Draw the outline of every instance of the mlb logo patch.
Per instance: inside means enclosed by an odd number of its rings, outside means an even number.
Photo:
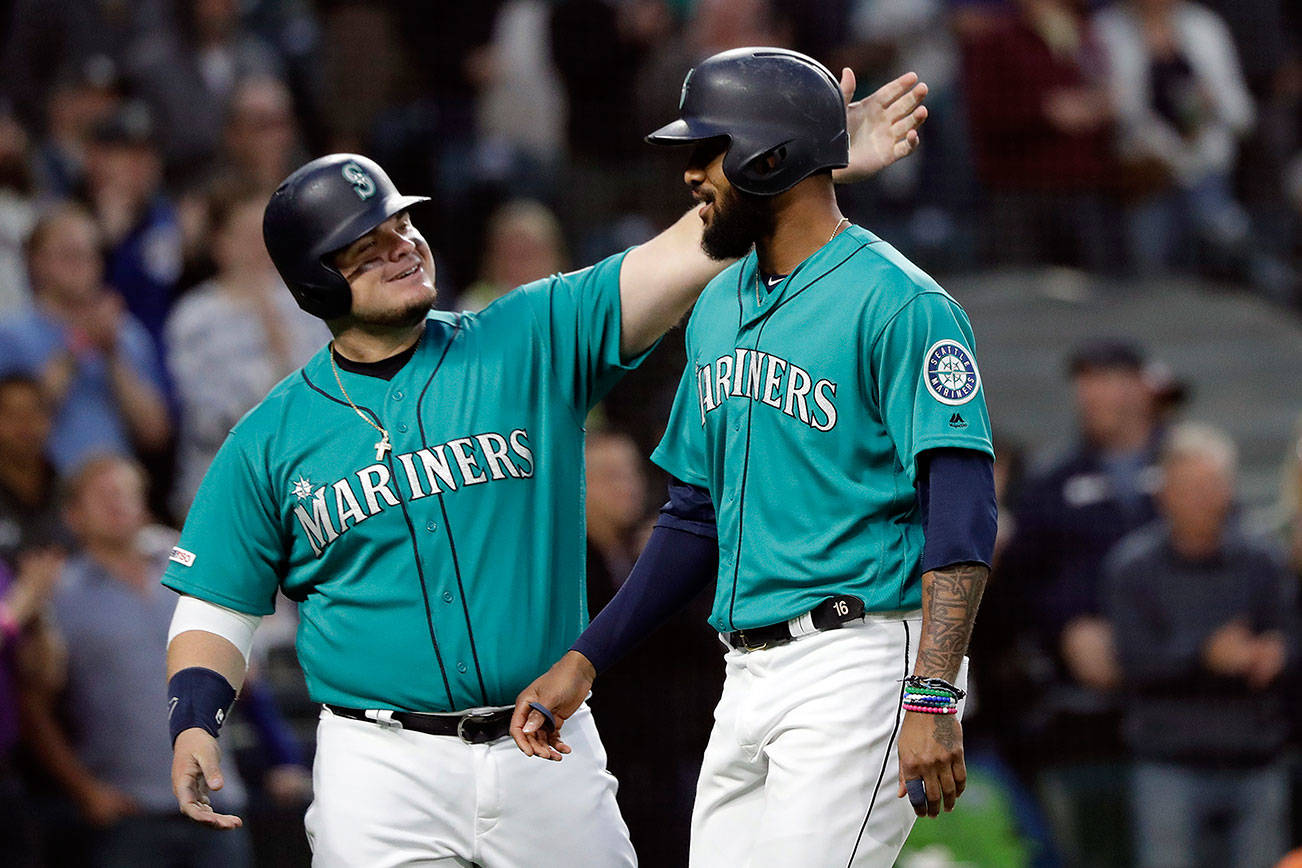
[[[195,554],[179,547],[174,547],[170,552],[168,560],[182,565],[188,567],[192,566],[196,558]]]

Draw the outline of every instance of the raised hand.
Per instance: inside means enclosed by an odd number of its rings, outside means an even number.
[[[905,73],[862,100],[851,101],[857,84],[852,69],[844,68],[839,85],[847,106],[847,126],[850,137],[849,166],[832,171],[836,183],[852,183],[866,178],[913,152],[920,142],[918,128],[927,118],[928,110],[923,103],[928,91],[927,85],[920,81],[916,73]]]

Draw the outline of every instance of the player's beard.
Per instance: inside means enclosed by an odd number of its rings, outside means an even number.
[[[701,247],[710,258],[718,260],[736,259],[746,255],[757,241],[773,234],[774,220],[770,200],[731,188],[724,192],[717,194],[712,204],[713,217],[703,228]]]
[[[436,292],[431,291],[426,298],[413,301],[400,307],[362,312],[353,311],[352,318],[359,325],[384,328],[411,328],[421,323],[433,308],[436,298]]]

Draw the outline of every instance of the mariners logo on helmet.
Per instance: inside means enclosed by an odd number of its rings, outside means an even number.
[[[933,397],[946,405],[961,405],[972,399],[980,385],[980,376],[971,354],[958,342],[946,339],[935,343],[928,352],[926,358],[926,384]]]
[[[374,195],[376,188],[374,181],[356,161],[349,161],[343,165],[341,171],[343,176],[353,187],[360,199],[365,200]]]

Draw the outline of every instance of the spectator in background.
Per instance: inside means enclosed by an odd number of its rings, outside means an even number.
[[[17,567],[20,553],[61,543],[64,537],[57,505],[57,480],[54,468],[46,454],[53,422],[50,406],[39,381],[31,375],[11,374],[0,378],[0,561],[13,568]]]
[[[96,452],[129,453],[134,445],[147,452],[163,449],[172,435],[164,398],[162,366],[147,332],[125,309],[120,297],[104,285],[99,228],[89,213],[80,206],[65,204],[39,218],[26,246],[28,271],[33,291],[33,305],[28,311],[0,322],[0,374],[25,373],[39,379],[55,411],[48,456],[60,472],[66,472]]]
[[[25,308],[30,298],[22,252],[23,246],[36,218],[35,187],[28,161],[29,139],[25,129],[0,101],[0,317]]]
[[[928,85],[925,145],[920,147],[915,160],[897,162],[866,184],[846,189],[852,207],[872,224],[877,235],[891,239],[894,246],[935,268],[971,264],[974,178],[964,95],[959,79],[961,58],[952,22],[955,11],[951,0],[855,0],[847,4],[848,25],[855,40],[840,59],[823,58],[831,68],[852,67],[863,81],[872,80],[874,70],[887,77],[909,69]],[[787,5],[797,34],[808,32],[810,21],[792,4]],[[826,8],[833,4],[808,4],[824,8],[824,20],[832,20]]]
[[[1287,662],[1297,656],[1296,585],[1269,544],[1249,538],[1239,527],[1234,510],[1236,452],[1226,435],[1205,425],[1185,424],[1172,428],[1162,453],[1163,482],[1158,498],[1161,521],[1130,535],[1108,558],[1106,600],[1126,695],[1125,736],[1136,762],[1132,792],[1136,854],[1141,868],[1228,865],[1256,868],[1273,867],[1288,848],[1289,773],[1282,753],[1289,730],[1286,690],[1280,680]]]
[[[691,812],[700,765],[722,686],[722,667],[705,663],[717,649],[718,636],[705,626],[713,593],[712,585],[687,607],[670,618],[651,638],[607,670],[615,675],[595,690],[589,703],[598,722],[631,721],[645,714],[647,697],[653,695],[658,706],[673,710],[674,725],[657,734],[655,751],[648,751],[645,736],[635,727],[606,726],[610,734],[603,737],[610,771],[620,783],[616,799],[642,866],[687,865]],[[649,534],[647,462],[628,435],[608,431],[590,432],[585,445],[588,607],[593,616],[608,603],[625,580]]]
[[[130,2],[107,2],[103,0],[16,0],[5,31],[3,66],[0,70],[0,87],[12,100],[18,115],[30,130],[42,131],[47,99],[58,78],[68,70],[80,68],[93,58],[103,58],[117,66],[129,54],[130,46],[147,33],[169,27],[171,20],[167,0],[134,0]]]
[[[213,197],[224,189],[253,188],[262,191],[265,202],[281,181],[306,159],[301,150],[291,93],[282,81],[271,76],[252,76],[239,83],[232,94],[223,132],[222,150],[209,176],[180,194],[178,204],[186,267],[179,285],[189,287],[213,276],[215,265],[211,260],[210,237],[213,230],[209,223]]]
[[[989,197],[985,218],[987,257],[995,262],[1016,264],[1047,263],[1075,265],[1096,272],[1108,271],[1115,259],[1105,192],[1114,174],[1109,152],[1113,109],[1106,89],[1104,59],[1084,16],[1082,0],[1016,0],[1011,15],[969,41],[965,54],[970,123],[980,179]]]
[[[1132,265],[1145,276],[1189,264],[1178,261],[1179,253],[1198,250],[1200,241],[1223,262],[1245,256],[1251,227],[1246,213],[1233,196],[1230,185],[1240,139],[1254,124],[1254,104],[1246,88],[1230,34],[1223,21],[1208,8],[1183,0],[1125,0],[1103,10],[1094,19],[1109,59],[1109,87],[1118,115],[1123,184],[1128,201],[1125,224]]]
[[[282,64],[272,48],[256,35],[242,29],[240,0],[171,0],[175,28],[153,30],[133,46],[127,70],[136,93],[147,101],[160,119],[160,143],[169,181],[180,188],[201,177],[220,145],[227,104],[240,81],[250,76],[280,75]]]
[[[515,200],[504,205],[494,213],[489,222],[480,280],[467,289],[458,301],[463,310],[479,311],[511,289],[566,270],[567,258],[560,226],[554,214],[543,204],[530,200]]]
[[[70,64],[57,76],[44,108],[44,134],[40,139],[36,156],[36,173],[39,186],[45,195],[58,199],[71,197],[84,181],[86,153],[94,130],[116,112],[122,101],[117,65],[108,56],[95,55],[78,64]]]
[[[568,104],[566,138],[570,164],[561,185],[561,211],[579,259],[586,262],[624,246],[618,237],[619,217],[638,208],[639,173],[629,171],[630,162],[643,157],[642,136],[656,124],[641,128],[636,122],[634,91],[645,72],[643,63],[667,33],[670,22],[663,0],[561,0],[552,4],[549,46]],[[672,70],[670,78],[679,80],[690,63]],[[667,101],[658,106],[660,113],[677,103]]]
[[[35,697],[26,702],[33,752],[100,834],[92,853],[92,864],[111,868],[157,864],[201,868],[250,866],[249,836],[243,828],[220,833],[193,823],[177,813],[170,775],[164,662],[157,650],[166,644],[176,597],[159,582],[174,535],[150,531],[145,503],[144,469],[126,458],[91,458],[69,479],[65,517],[81,549],[67,564],[53,606],[55,622],[69,650],[65,695],[71,725],[62,726],[48,697]],[[225,812],[243,808],[245,790],[231,766],[226,767],[224,787],[212,796]]]
[[[58,679],[63,661],[61,647],[54,640],[44,611],[61,573],[63,562],[61,554],[48,550],[25,555],[16,576],[4,562],[0,562],[0,853],[4,854],[6,865],[15,868],[35,868],[40,864],[37,822],[15,762],[20,733],[19,688],[30,691],[46,689]]]
[[[1082,441],[1072,452],[1028,480],[1016,509],[1017,533],[1003,556],[1001,580],[990,583],[990,593],[1007,594],[1022,622],[1017,627],[1026,637],[1022,656],[1028,682],[1020,693],[1018,752],[1028,766],[1064,862],[1070,866],[1128,865],[1125,810],[1117,795],[1127,789],[1116,689],[1119,676],[1101,595],[1102,561],[1107,551],[1125,535],[1153,520],[1157,470],[1154,466],[1157,434],[1150,387],[1143,376],[1144,360],[1138,347],[1123,341],[1099,340],[1083,345],[1071,356],[1070,367]]]
[[[250,76],[237,84],[231,96],[222,138],[222,158],[224,175],[238,175],[242,182],[266,192],[268,196],[302,160],[291,92],[281,80],[270,75]]]
[[[294,371],[331,338],[320,320],[303,313],[278,278],[262,239],[262,218],[267,196],[261,187],[220,190],[211,200],[212,254],[219,270],[216,276],[188,293],[177,305],[166,325],[167,360],[181,407],[177,449],[177,472],[171,504],[177,516],[185,515],[203,476],[230,428],[280,380]]]
[[[132,100],[95,128],[87,153],[85,182],[82,197],[100,225],[101,242],[106,250],[106,279],[124,299],[128,311],[144,326],[161,350],[163,324],[172,304],[183,262],[180,225],[177,210],[162,188],[162,167],[157,147],[158,130],[146,104]]]

